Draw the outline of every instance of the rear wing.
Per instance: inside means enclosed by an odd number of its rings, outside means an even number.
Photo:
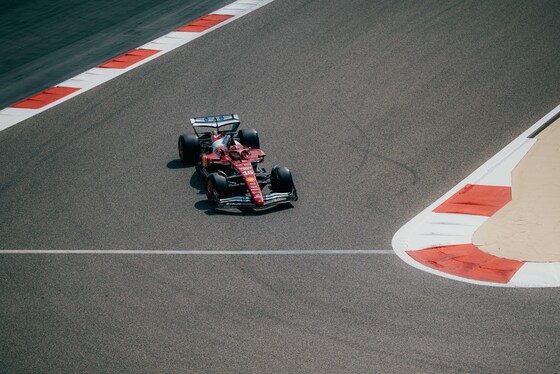
[[[208,132],[217,133],[223,132],[230,133],[235,133],[240,125],[239,116],[236,114],[229,114],[227,115],[208,116],[191,118],[190,120],[193,128],[196,134],[199,135],[199,133],[210,133]]]

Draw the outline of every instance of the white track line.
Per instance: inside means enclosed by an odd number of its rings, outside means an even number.
[[[0,250],[0,255],[3,254],[100,254],[155,255],[332,255],[381,254],[395,254],[394,250],[257,250],[253,251],[249,250],[234,250],[230,251],[226,250],[135,250]]]
[[[450,274],[426,266],[418,262],[408,255],[407,251],[434,247],[444,245],[472,243],[473,233],[489,218],[463,214],[434,213],[433,210],[447,200],[467,184],[511,186],[511,172],[520,161],[537,141],[531,135],[547,123],[555,120],[556,116],[560,114],[560,104],[551,111],[524,132],[440,198],[430,205],[398,230],[393,237],[392,246],[399,257],[408,264],[418,269],[443,277],[472,284],[501,287],[560,287],[560,262],[536,263],[527,262],[522,266],[508,283],[499,283],[476,280]]]

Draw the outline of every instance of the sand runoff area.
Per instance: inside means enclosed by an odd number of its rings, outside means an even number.
[[[536,142],[525,156],[512,172],[512,200],[480,226],[474,235],[473,242],[478,248],[487,253],[503,258],[533,262],[560,262],[560,118],[537,135]]]

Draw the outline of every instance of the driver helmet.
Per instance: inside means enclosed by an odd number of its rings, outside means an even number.
[[[241,152],[243,149],[243,147],[239,145],[233,144],[229,149],[229,153],[230,157],[234,160],[239,160],[241,157]]]

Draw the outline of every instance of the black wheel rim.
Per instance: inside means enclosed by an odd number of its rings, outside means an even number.
[[[208,199],[212,199],[213,195],[213,191],[214,191],[213,185],[211,180],[208,180],[206,186],[206,192]]]
[[[184,151],[182,142],[179,139],[179,146],[178,144],[180,158],[183,159],[184,157]]]

